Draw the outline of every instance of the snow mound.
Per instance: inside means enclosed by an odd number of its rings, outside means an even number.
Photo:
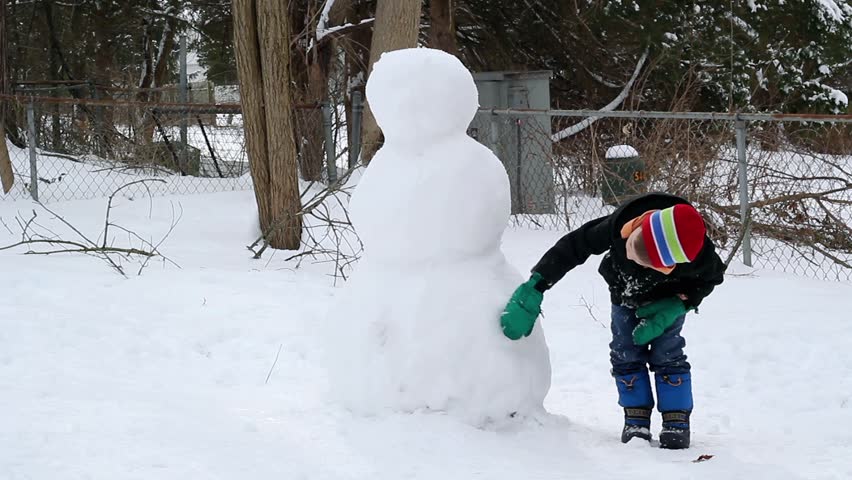
[[[610,147],[606,152],[605,157],[607,159],[616,159],[638,157],[639,155],[638,151],[633,147],[629,145],[618,145]]]

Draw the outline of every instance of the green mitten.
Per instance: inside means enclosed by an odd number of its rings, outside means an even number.
[[[534,287],[542,278],[540,274],[536,273],[529,280],[516,289],[501,315],[501,325],[504,335],[510,339],[515,340],[519,339],[523,336],[528,336],[532,332],[536,319],[541,311],[541,304],[543,300],[543,293]]]
[[[683,301],[676,297],[670,297],[652,302],[637,309],[636,314],[641,320],[632,333],[635,345],[644,345],[649,343],[653,340],[658,337],[681,316],[685,314],[688,310]]]

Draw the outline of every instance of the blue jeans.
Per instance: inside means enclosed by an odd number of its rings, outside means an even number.
[[[680,317],[659,337],[655,339],[648,345],[636,346],[633,341],[632,333],[640,320],[636,317],[634,309],[618,305],[613,305],[611,317],[612,342],[610,342],[612,371],[613,376],[626,375],[646,371],[646,365],[650,366],[650,370],[660,375],[679,374],[688,373],[691,368],[683,351],[685,344],[685,339],[680,335],[686,315]]]

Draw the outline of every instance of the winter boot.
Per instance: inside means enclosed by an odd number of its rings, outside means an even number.
[[[644,370],[633,374],[615,376],[616,383],[619,395],[619,405],[624,408],[625,416],[625,423],[621,438],[622,443],[626,443],[636,437],[649,441],[651,440],[650,425],[650,418],[654,403],[648,371]]]
[[[682,449],[689,448],[690,442],[690,437],[689,420],[690,412],[686,411],[670,411],[662,413],[663,419],[663,427],[659,435],[660,447],[668,449]]]
[[[650,423],[650,419],[652,411],[652,407],[645,408],[643,407],[638,407],[634,408],[624,408],[625,416],[625,424],[622,432],[621,439],[622,443],[627,443],[634,438],[640,438],[647,441],[651,441]]]
[[[690,425],[689,420],[693,405],[690,373],[674,374],[662,374],[658,373],[655,375],[657,395],[659,401],[658,408],[663,418],[663,427],[659,437],[661,448],[674,449],[684,449],[690,446]]]

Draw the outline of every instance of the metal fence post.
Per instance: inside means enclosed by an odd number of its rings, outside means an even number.
[[[107,155],[104,114],[104,107],[95,105],[94,110],[95,150],[97,155],[103,158],[107,158]],[[94,100],[100,100],[100,93],[95,83],[89,80],[88,85],[90,93],[90,97]]]
[[[351,98],[352,104],[351,110],[352,114],[352,126],[350,134],[351,138],[349,139],[350,149],[348,161],[348,165],[350,169],[356,166],[359,160],[361,145],[361,127],[363,112],[362,95],[360,91],[354,90]]]
[[[38,189],[38,170],[37,166],[36,137],[34,101],[31,99],[27,106],[28,140],[30,163],[30,192],[32,199],[38,202],[39,200]]]
[[[517,208],[513,213],[521,214],[526,213],[525,211],[523,173],[522,157],[523,141],[523,124],[522,119],[519,117],[514,120],[516,124],[516,152],[515,150],[516,158],[516,181],[515,200]]]
[[[187,40],[186,35],[180,35],[179,66],[179,103],[184,104],[188,103],[187,61]],[[186,172],[188,149],[188,113],[184,112],[181,116],[180,129],[180,134],[181,150],[180,154],[181,172]]]
[[[336,152],[333,131],[333,125],[332,110],[330,102],[323,102],[322,107],[323,125],[325,137],[325,148],[328,180],[329,184],[333,183],[337,181]]]
[[[737,151],[738,157],[738,173],[741,223],[742,247],[742,256],[744,264],[751,267],[752,263],[751,236],[749,224],[750,222],[749,215],[750,215],[748,183],[748,165],[746,147],[746,121],[738,119],[735,122]]]
[[[501,158],[499,146],[499,136],[500,138],[499,126],[497,118],[497,115],[492,112],[490,120],[490,138],[491,148],[494,154],[499,158]]]

